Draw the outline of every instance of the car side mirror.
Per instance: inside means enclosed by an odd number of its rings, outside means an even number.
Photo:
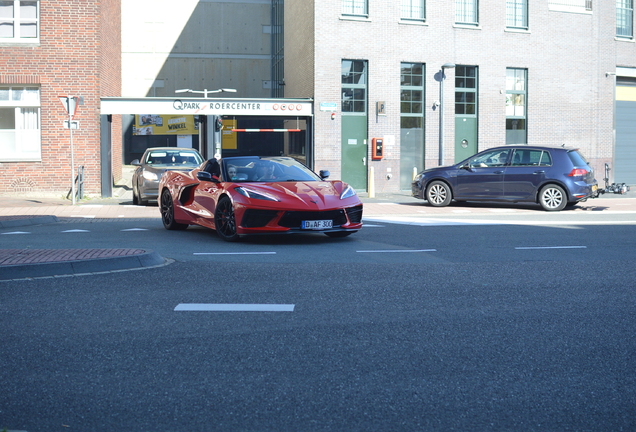
[[[321,179],[322,180],[323,180],[327,179],[330,175],[330,171],[326,170],[320,170],[319,175]]]
[[[140,166],[141,164],[139,160],[140,159],[134,159],[130,164],[134,166]]]
[[[218,178],[219,177],[214,176],[210,173],[206,171],[199,171],[197,174],[197,179],[201,181],[206,181],[211,182],[218,183],[220,182]]]

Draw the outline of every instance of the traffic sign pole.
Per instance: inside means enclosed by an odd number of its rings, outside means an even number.
[[[76,201],[75,175],[74,162],[73,133],[72,121],[75,114],[77,110],[77,107],[83,103],[83,97],[71,96],[59,96],[59,98],[66,110],[68,115],[68,118],[70,137],[71,165],[72,200],[72,204],[75,205]]]

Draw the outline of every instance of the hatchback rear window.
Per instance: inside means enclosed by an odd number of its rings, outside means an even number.
[[[574,166],[579,167],[588,165],[587,160],[578,150],[572,150],[567,153]]]

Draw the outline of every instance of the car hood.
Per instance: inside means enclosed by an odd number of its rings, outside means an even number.
[[[342,192],[347,189],[348,185],[340,181],[292,181],[290,182],[264,183],[244,183],[234,185],[250,190],[276,196],[281,202],[295,207],[311,209],[339,207],[345,204],[355,204],[360,202],[358,196],[354,195],[348,198],[340,199]],[[258,200],[260,202],[265,203],[269,201]]]

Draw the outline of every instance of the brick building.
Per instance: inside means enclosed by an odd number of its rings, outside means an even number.
[[[488,147],[510,143],[579,146],[597,171],[597,179],[602,182],[604,163],[610,163],[618,180],[636,183],[636,175],[631,167],[636,161],[636,96],[631,90],[636,82],[636,48],[633,31],[633,0],[603,2],[587,0],[462,0],[439,2],[420,0],[383,1],[377,0],[324,0],[316,1],[286,1],[284,27],[285,97],[314,97],[316,164],[364,190],[368,175],[374,175],[376,191],[408,190],[413,171],[456,162]],[[372,160],[371,138],[382,138],[384,147],[383,160]],[[338,103],[336,115],[321,105],[328,106]],[[440,140],[440,123],[445,128]],[[442,68],[446,79],[441,84]]]
[[[64,120],[69,119],[58,96],[67,95],[83,97],[83,105],[79,106],[74,119],[79,122],[79,129],[73,131],[74,164],[75,168],[84,167],[84,193],[100,195],[104,182],[112,182],[111,176],[104,177],[100,157],[100,96],[119,96],[121,91],[121,13],[120,0],[34,0],[28,1],[12,0],[0,3],[0,194],[30,194],[60,196],[69,194],[72,182],[70,140],[70,131],[64,128]],[[121,176],[121,120],[115,117],[110,125],[114,139],[109,150],[112,154],[112,164],[106,164],[109,174],[116,178]]]

